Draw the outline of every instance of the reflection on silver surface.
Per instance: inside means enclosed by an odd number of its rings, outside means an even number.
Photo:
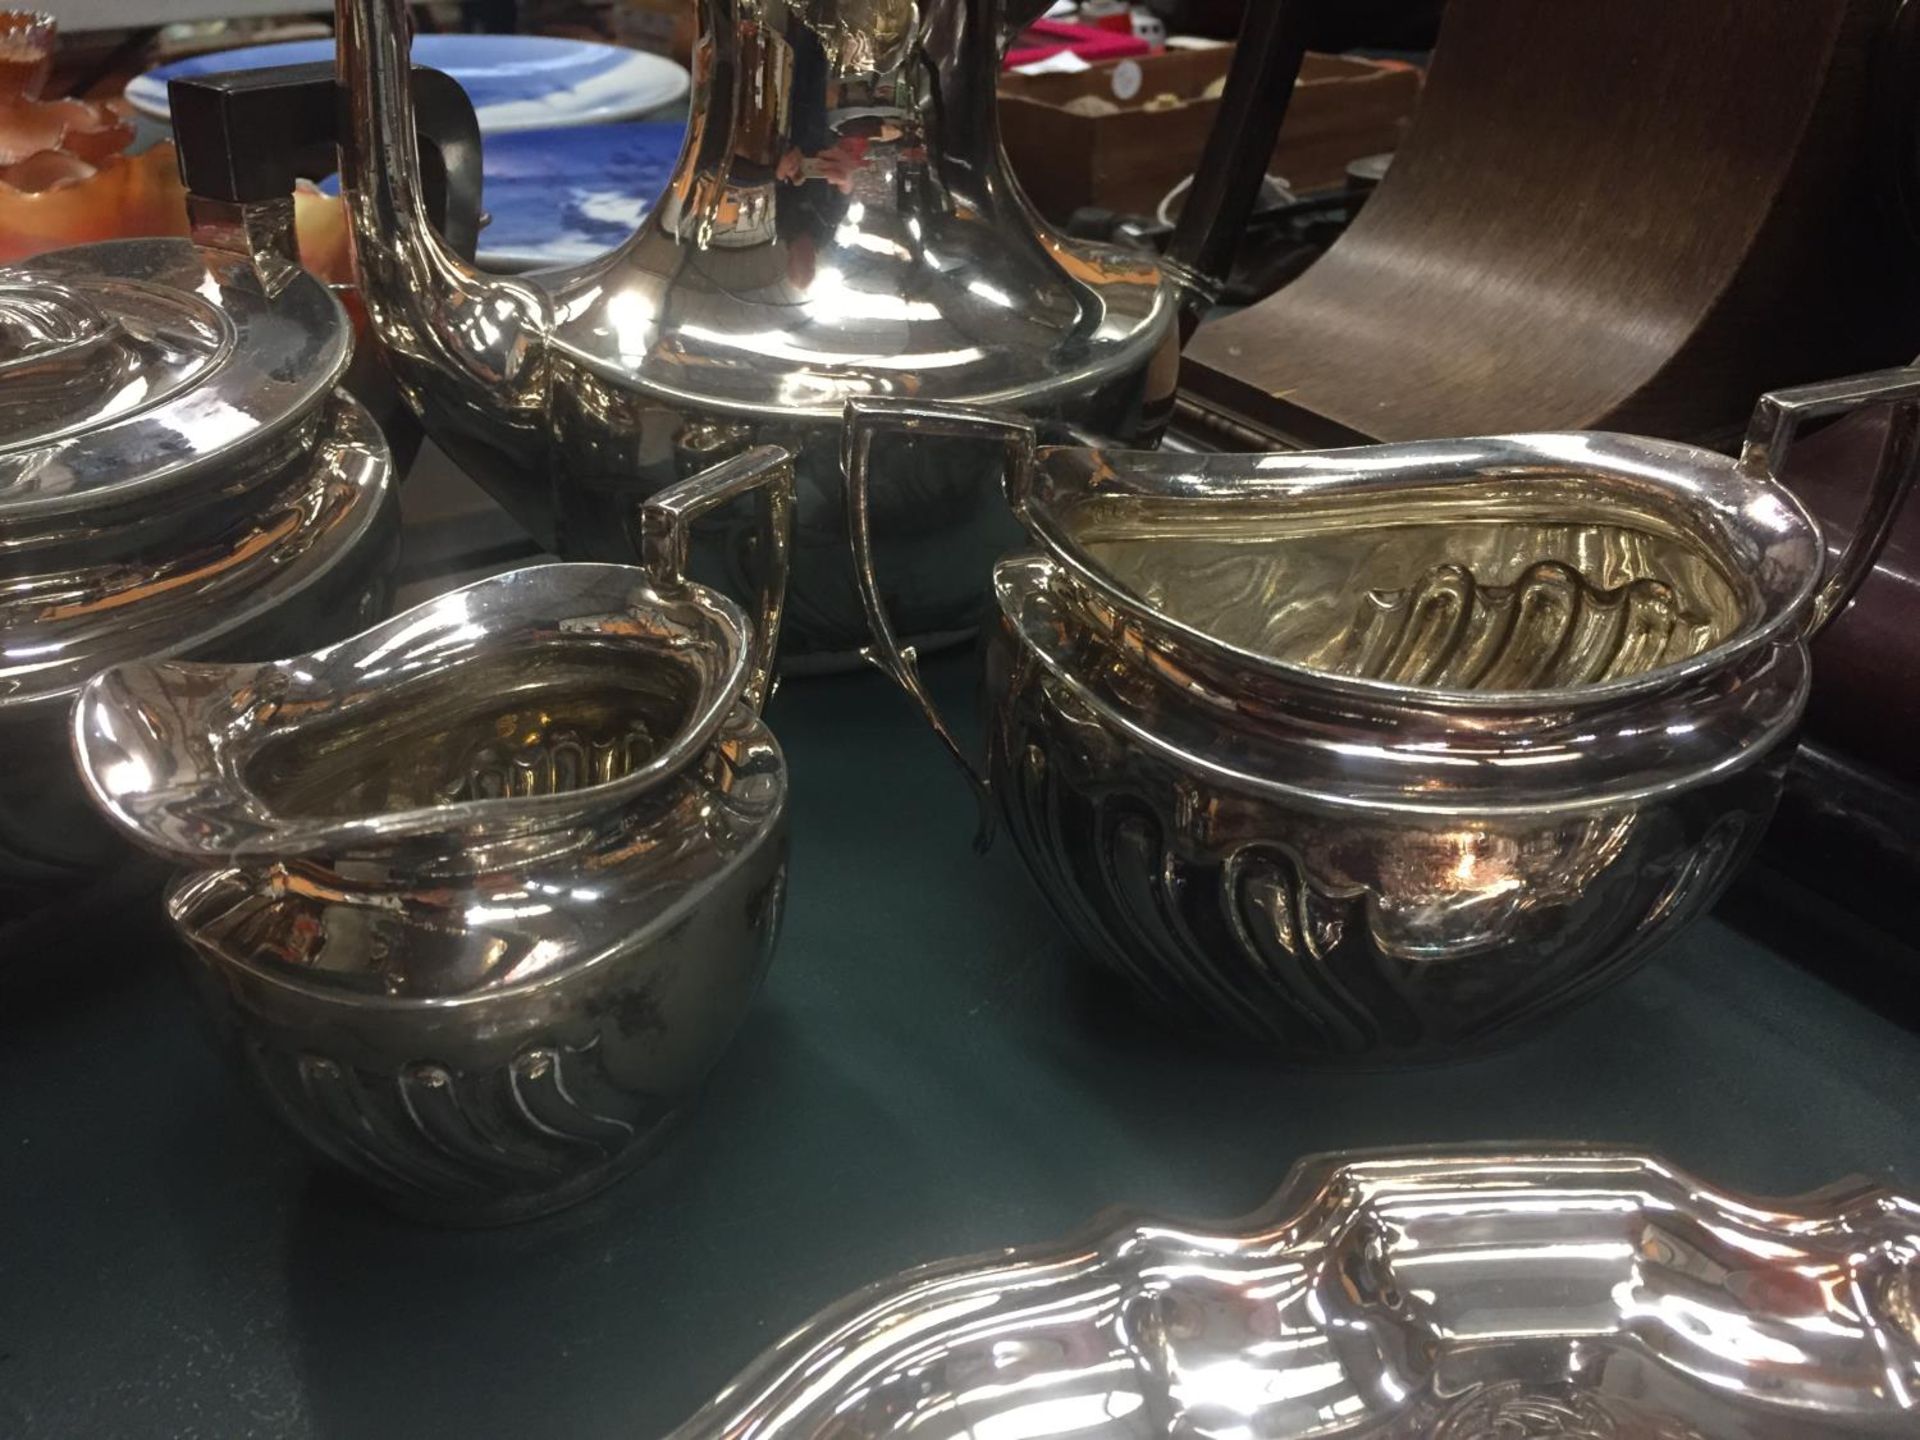
[[[1158,1014],[1226,1027],[1299,1059],[1369,1061],[1447,1056],[1514,1037],[1621,974],[1719,895],[1770,819],[1808,684],[1807,634],[1843,603],[1883,525],[1824,577],[1819,531],[1759,457],[1806,419],[1857,403],[1920,405],[1920,374],[1898,371],[1766,397],[1742,462],[1670,442],[1596,433],[1441,440],[1321,453],[1202,456],[1038,447],[1031,426],[975,411],[857,401],[849,406],[847,503],[877,660],[918,703],[981,795],[983,840],[996,806],[1048,900],[1081,944],[1151,998]],[[941,435],[1001,458],[1010,501],[1037,552],[1000,562],[987,653],[988,773],[976,772],[930,704],[870,560],[882,543],[863,513],[880,435]],[[1891,461],[1875,485],[1877,516],[1912,482],[1911,467]]]
[[[178,240],[132,240],[71,248],[0,274],[0,742],[8,761],[0,792],[0,891],[36,902],[122,853],[87,806],[69,756],[65,719],[76,688],[103,666],[141,656],[222,657],[306,648],[368,625],[390,604],[399,526],[388,447],[363,407],[335,387],[347,363],[350,328],[326,288],[305,276],[269,301],[233,258]]]
[[[342,393],[330,399],[288,464],[269,453],[263,474],[241,466],[220,475],[216,493],[200,504],[172,503],[132,524],[97,525],[99,511],[85,515],[82,528],[16,545],[12,558],[28,569],[0,590],[0,634],[8,638],[0,660],[0,707],[58,702],[62,713],[74,690],[101,667],[137,656],[208,650],[293,600],[377,528],[387,530],[385,549],[393,549],[390,465],[380,435],[360,405]],[[369,591],[368,608],[329,619],[334,632],[373,620],[378,591]],[[315,634],[286,622],[278,631],[289,640]]]
[[[278,444],[322,403],[343,376],[350,357],[352,331],[336,300],[311,276],[270,299],[258,290],[249,265],[175,239],[115,241],[51,252],[14,271],[0,270],[0,312],[0,357],[8,361],[0,409],[0,521],[10,532],[31,520],[137,501],[150,505],[169,486],[190,487],[211,471]],[[49,345],[48,310],[62,312],[66,342]],[[41,325],[20,323],[35,311]]]
[[[819,1316],[762,1357],[672,1439],[751,1436],[772,1440],[913,1435],[923,1440],[1155,1440],[1178,1436],[1411,1440],[1779,1440],[1916,1433],[1920,1415],[1920,1203],[1857,1182],[1779,1204],[1718,1192],[1653,1159],[1584,1148],[1319,1158],[1301,1164],[1265,1209],[1224,1229],[1150,1220],[1112,1221],[1074,1242],[928,1266],[871,1287]]]
[[[552,565],[511,572],[444,595],[334,647],[267,664],[125,663],[90,680],[73,710],[73,746],[92,799],[125,836],[193,870],[172,889],[168,913],[195,953],[195,979],[243,1065],[281,1117],[316,1150],[414,1211],[464,1223],[509,1221],[571,1203],[647,1157],[726,1047],[766,967],[778,928],[786,871],[785,762],[758,715],[776,642],[793,470],[783,451],[744,455],[662,493],[640,520],[650,566]],[[765,488],[769,585],[756,628],[734,603],[684,579],[687,523],[705,508]]]
[[[798,457],[798,505],[789,651],[849,651],[865,637],[846,546],[837,451],[841,404],[853,396],[959,400],[1074,421],[1105,434],[1150,440],[1167,418],[1175,378],[1179,287],[1141,256],[1063,240],[1035,216],[1007,174],[998,139],[994,84],[999,43],[995,0],[711,0],[699,6],[692,123],[678,170],[639,232],[615,253],[578,268],[507,278],[480,274],[450,255],[424,220],[406,79],[405,11],[399,0],[339,0],[340,66],[354,100],[343,166],[361,285],[374,325],[431,434],[548,547],[570,558],[631,559],[624,519],[639,499],[677,478],[689,450],[713,460],[716,444],[779,443]],[[1008,538],[990,473],[962,453],[924,451],[876,496],[875,523],[887,538],[881,563],[910,632],[949,630],[978,622],[987,565]],[[712,567],[734,589],[752,569],[732,536],[716,537]]]

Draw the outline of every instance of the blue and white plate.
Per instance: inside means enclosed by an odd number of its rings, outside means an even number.
[[[414,63],[445,71],[461,84],[473,101],[483,135],[632,119],[683,100],[691,82],[685,68],[664,57],[623,47],[555,37],[500,35],[417,35],[412,48]],[[131,107],[158,120],[168,118],[167,82],[174,78],[245,69],[333,60],[335,43],[329,39],[254,46],[196,56],[153,69],[130,82],[125,93]]]
[[[679,121],[572,127],[487,138],[483,145],[483,207],[490,218],[479,238],[479,260],[488,268],[521,269],[576,263],[616,247],[631,234],[670,178],[682,147],[686,125]]]
[[[479,237],[477,258],[484,268],[516,271],[580,263],[621,245],[637,227],[670,178],[684,141],[685,125],[680,120],[568,127],[491,136],[483,140],[483,208],[489,218]],[[337,194],[338,177],[331,177],[321,187]]]

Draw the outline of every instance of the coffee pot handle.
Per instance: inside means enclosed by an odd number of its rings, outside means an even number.
[[[1180,284],[1182,295],[1180,318],[1182,343],[1220,295],[1263,185],[1305,57],[1318,6],[1311,0],[1261,0],[1248,6],[1207,146],[1162,260],[1163,268]]]
[[[657,587],[671,593],[688,585],[687,571],[691,525],[699,516],[752,492],[762,493],[765,548],[744,699],[757,714],[772,694],[775,662],[787,588],[795,497],[795,465],[790,451],[767,444],[741,453],[664,488],[646,500],[639,511],[639,561]]]
[[[1891,425],[1867,494],[1863,515],[1843,553],[1832,563],[1810,607],[1803,633],[1811,639],[1843,609],[1873,569],[1901,505],[1920,473],[1920,367],[1905,367],[1770,392],[1760,399],[1751,419],[1738,464],[1739,473],[1758,480],[1780,477],[1788,451],[1807,423],[1871,405],[1892,406]]]
[[[974,791],[980,815],[974,846],[983,852],[991,843],[995,826],[990,781],[984,769],[968,757],[929,695],[920,676],[915,648],[898,641],[882,594],[875,560],[871,518],[871,451],[880,434],[927,436],[1000,443],[1006,452],[1002,483],[1014,515],[1023,519],[1032,478],[1037,433],[1031,424],[972,407],[856,399],[846,402],[842,453],[848,526],[857,582],[872,642],[861,650],[862,658],[890,677],[913,700]]]
[[[246,210],[287,201],[297,179],[319,180],[339,169],[338,144],[350,131],[343,114],[344,94],[331,61],[184,77],[169,82],[169,106],[182,181],[192,202]],[[441,71],[415,66],[412,74],[415,118],[423,162],[423,185],[429,217],[451,250],[470,262],[474,256],[481,219],[482,182],[480,133],[472,102],[458,82]]]

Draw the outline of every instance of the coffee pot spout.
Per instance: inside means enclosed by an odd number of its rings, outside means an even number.
[[[408,15],[404,0],[336,0],[338,80],[344,95],[339,149],[342,190],[349,212],[357,283],[399,383],[437,441],[457,460],[472,452],[517,456],[522,474],[538,474],[546,398],[547,300],[540,288],[512,278],[482,273],[438,232],[430,217],[421,149],[423,135],[443,153],[444,111],[416,93],[417,76],[409,64]],[[529,484],[525,493],[498,497],[539,538],[551,540],[554,524],[544,484]],[[476,125],[473,168],[479,169]]]
[[[499,500],[546,548],[555,548],[556,524],[544,467],[549,301],[542,290],[517,278],[485,274],[473,264],[481,204],[481,144],[471,100],[449,75],[410,66],[407,11],[401,0],[337,0],[337,63],[278,67],[176,79],[168,91],[196,240],[248,260],[263,287],[271,289],[293,270],[293,183],[339,171],[353,248],[354,291],[400,391],[442,449],[473,472],[510,479],[491,487]]]

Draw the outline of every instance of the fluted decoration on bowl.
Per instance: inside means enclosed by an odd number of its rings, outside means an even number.
[[[1296,1062],[1440,1060],[1516,1038],[1622,975],[1718,896],[1771,818],[1809,685],[1808,638],[1849,594],[1917,467],[1905,447],[1883,459],[1860,540],[1830,570],[1817,526],[1775,476],[1779,454],[1807,421],[1874,400],[1920,415],[1920,377],[1898,370],[1762,397],[1742,460],[1647,437],[1600,433],[1485,436],[1317,452],[1194,455],[1044,444],[1034,424],[973,408],[871,399],[847,403],[848,518],[875,661],[911,698],[974,787],[983,845],[1003,818],[1040,890],[1089,954],[1145,991],[1156,1014],[1232,1030]],[[1000,460],[1005,494],[1031,545],[997,564],[983,688],[988,757],[977,765],[932,702],[879,570],[871,497],[883,441],[965,440]]]
[[[1631,973],[1659,940],[1713,904],[1752,849],[1776,800],[1784,761],[1743,771],[1699,794],[1648,804],[1520,819],[1447,816],[1423,826],[1273,803],[1238,790],[1231,775],[1190,773],[1131,742],[1119,724],[1072,693],[1038,663],[1023,662],[1004,628],[991,639],[990,673],[1007,686],[990,739],[990,769],[1009,832],[1043,893],[1085,952],[1121,976],[1163,1016],[1184,1018],[1194,1029],[1222,1028],[1304,1062],[1429,1060],[1492,1048]]]

